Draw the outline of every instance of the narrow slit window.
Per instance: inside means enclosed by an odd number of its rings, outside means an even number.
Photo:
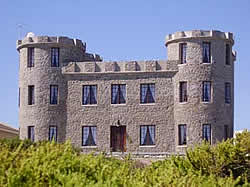
[[[231,102],[231,84],[227,82],[226,84],[225,82],[225,103],[230,104]]]
[[[59,67],[59,48],[51,48],[51,67]]]
[[[187,55],[187,44],[185,43],[181,43],[180,46],[180,52],[181,64],[186,64],[187,62],[187,57],[186,59]]]
[[[49,141],[54,141],[52,140],[57,141],[57,127],[55,126],[50,126],[49,129]]]
[[[58,105],[58,85],[50,85],[50,104],[56,105],[57,103]]]
[[[28,126],[28,139],[30,139],[33,143],[35,140],[35,131],[34,126]]]
[[[35,103],[35,89],[34,85],[29,85],[28,88],[28,105],[34,105]]]
[[[211,43],[209,42],[203,42],[203,63],[211,63]]]
[[[211,102],[211,82],[209,81],[203,81],[202,92],[202,101],[205,102]]]
[[[27,67],[34,67],[34,48],[33,47],[29,47],[28,50],[28,52],[27,57],[28,55],[28,60]]]
[[[230,62],[231,58],[230,60],[231,52],[230,45],[228,44],[226,44],[226,53],[225,57],[226,61],[226,65],[230,65]]]
[[[182,124],[178,126],[178,132],[179,142],[178,140],[179,145],[186,145],[187,144],[186,129],[186,124]]]
[[[206,141],[211,143],[211,125],[209,124],[203,124],[202,133],[202,139]]]
[[[187,82],[180,82],[179,87],[179,101],[182,102],[187,102],[188,99],[187,94]]]

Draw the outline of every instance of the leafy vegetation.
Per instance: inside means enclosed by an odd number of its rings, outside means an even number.
[[[246,132],[238,134],[236,139],[231,139],[218,144],[215,147],[205,143],[188,150],[186,157],[174,156],[162,161],[158,161],[154,162],[150,165],[146,166],[132,159],[128,156],[121,160],[108,157],[104,154],[100,154],[96,156],[92,154],[81,154],[71,146],[70,141],[63,144],[44,142],[33,143],[27,140],[23,141],[17,140],[0,140],[0,186],[97,186],[191,186],[250,186],[250,132]]]

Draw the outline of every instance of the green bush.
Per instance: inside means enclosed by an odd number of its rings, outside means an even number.
[[[220,143],[215,146],[211,146],[205,143],[187,151],[187,157],[173,156],[162,161],[153,162],[151,165],[145,166],[133,160],[129,156],[122,160],[108,157],[104,154],[95,155],[91,154],[80,154],[77,150],[72,147],[70,141],[63,144],[58,144],[54,142],[41,142],[33,143],[29,141],[11,140],[4,140],[0,141],[0,186],[78,186],[146,186],[227,186],[250,186],[250,161],[249,156],[250,152],[250,132],[244,132],[233,139]]]

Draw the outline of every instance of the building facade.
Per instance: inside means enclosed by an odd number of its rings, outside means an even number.
[[[233,136],[234,92],[234,62],[236,58],[236,54],[232,49],[234,42],[232,33],[216,31],[193,30],[173,33],[167,36],[165,44],[167,48],[168,60],[130,61],[114,62],[103,62],[99,55],[86,53],[86,44],[79,40],[61,37],[36,36],[30,32],[23,40],[17,40],[17,49],[20,55],[19,86],[19,112],[20,134],[21,139],[29,138],[35,141],[53,139],[59,142],[63,142],[68,139],[76,146],[82,148],[83,152],[96,151],[105,151],[141,153],[173,153],[185,151],[186,147],[191,146],[205,140],[214,143]]]
[[[0,139],[7,139],[5,138],[9,139],[14,138],[18,138],[19,134],[19,130],[12,127],[8,125],[1,123],[0,124]]]

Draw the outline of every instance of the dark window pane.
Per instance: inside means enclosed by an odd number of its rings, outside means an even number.
[[[224,125],[224,139],[226,140],[229,138],[228,133],[229,135],[228,130],[228,125]]]
[[[178,126],[179,138],[179,145],[186,145],[187,144],[186,133],[186,124],[183,124]]]
[[[187,102],[187,82],[180,82],[179,89],[180,89],[179,92],[180,94],[179,97],[180,95],[179,100],[181,102]]]
[[[50,104],[58,104],[58,85],[50,85]]]
[[[203,42],[203,63],[211,63],[211,46],[210,42]]]
[[[85,146],[96,146],[96,126],[86,126],[82,127],[82,145]]]
[[[180,51],[181,57],[180,55],[181,59],[181,64],[185,64],[187,62],[186,59],[187,48],[187,44],[185,43],[181,43],[180,46]]]
[[[226,65],[230,65],[230,60],[231,52],[229,44],[226,44],[226,56],[225,54]]]
[[[140,145],[155,145],[155,125],[142,125],[144,126],[140,126]]]
[[[209,124],[204,124],[203,127],[202,132],[202,136],[203,140],[207,141],[211,143],[211,125]]]
[[[34,49],[35,48],[31,47],[29,49],[28,47],[28,52],[27,57],[28,55],[28,61],[27,66],[30,67],[34,67]]]
[[[35,140],[35,135],[34,126],[28,126],[28,139],[29,139],[34,142]]]
[[[118,85],[111,85],[111,104],[122,104],[126,103],[126,85],[122,85],[116,84]]]
[[[229,83],[225,83],[225,103],[230,104],[231,102],[231,84]]]
[[[55,126],[50,126],[49,129],[49,141],[53,141],[51,140],[57,141],[57,127]]]
[[[34,93],[35,95],[34,90],[34,85],[30,85],[29,87],[28,85],[28,105],[32,105],[35,104],[35,97]]]
[[[211,102],[211,82],[209,81],[204,81],[203,84],[202,97],[202,101],[205,102]]]
[[[59,48],[51,48],[51,67],[59,67]]]
[[[82,103],[83,105],[96,104],[97,104],[97,86],[95,85],[84,85],[83,88],[83,92],[82,96],[83,94]]]
[[[140,89],[140,103],[155,103],[155,84],[141,84]]]

